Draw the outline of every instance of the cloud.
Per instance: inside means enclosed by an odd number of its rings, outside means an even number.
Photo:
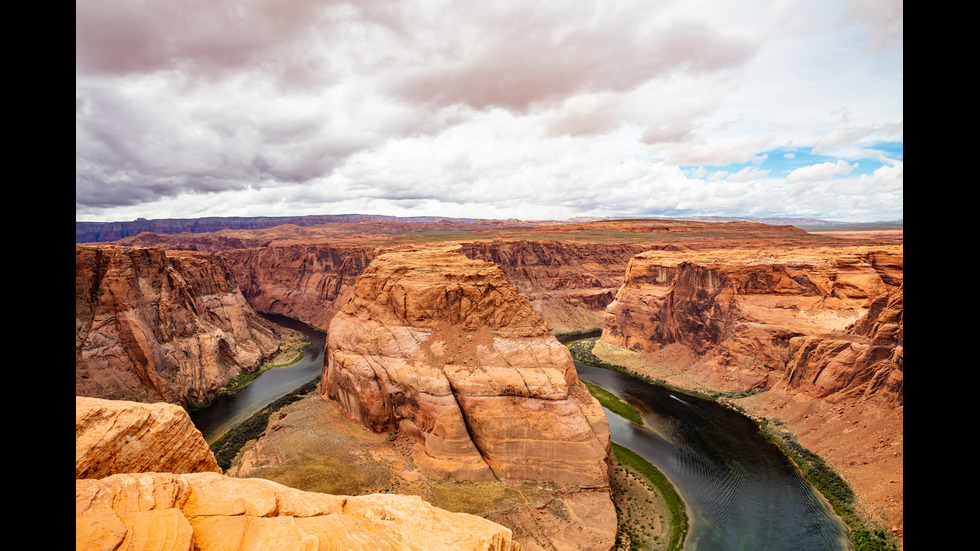
[[[865,26],[869,31],[867,46],[871,51],[880,52],[903,42],[903,20],[904,4],[902,0],[851,0],[839,18],[842,24],[860,24]]]
[[[486,25],[477,33],[471,32],[473,14],[450,10],[441,32],[444,44],[432,62],[409,68],[408,75],[393,87],[401,97],[414,102],[442,105],[463,104],[479,109],[501,107],[521,112],[543,103],[561,101],[577,94],[626,91],[649,81],[677,71],[708,73],[740,66],[753,54],[755,45],[749,37],[712,26],[703,21],[660,17],[656,10],[644,10],[641,14],[631,10],[567,10],[567,3],[511,4],[511,8],[481,21]]]
[[[831,179],[836,176],[849,174],[853,170],[858,167],[857,163],[852,165],[840,159],[834,162],[828,162],[805,166],[791,171],[786,177],[786,181],[792,183],[807,183]]]
[[[531,217],[679,212],[785,210],[770,196],[797,192],[789,184],[815,181],[802,169],[788,181],[757,166],[771,151],[812,149],[855,164],[880,154],[879,142],[901,143],[901,67],[894,64],[894,12],[876,13],[868,1],[814,5],[793,0],[762,4],[707,0],[588,2],[558,0],[529,3],[383,2],[376,0],[277,0],[233,1],[147,0],[138,3],[92,0],[76,5],[76,219],[187,212],[291,214],[372,208],[408,214],[412,208]],[[830,187],[821,192],[799,193],[834,203]],[[872,192],[889,187],[862,182]]]

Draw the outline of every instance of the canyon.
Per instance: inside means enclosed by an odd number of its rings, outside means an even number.
[[[606,311],[601,341],[640,353],[663,365],[681,349],[697,360],[684,366],[688,375],[718,390],[768,389],[781,384],[784,391],[803,392],[813,398],[865,397],[883,390],[891,393],[893,400],[902,403],[902,311],[903,254],[901,245],[766,249],[739,249],[693,252],[648,251],[634,256],[627,267],[624,284]],[[888,336],[877,317],[890,318]]]
[[[903,246],[894,244],[869,245],[852,243],[835,247],[750,248],[683,252],[649,251],[636,255],[629,263],[623,285],[606,311],[602,334],[592,351],[602,362],[629,366],[636,372],[674,386],[728,397],[728,402],[758,420],[786,431],[808,449],[826,459],[853,487],[869,517],[900,540],[904,532],[903,474],[904,470],[904,317]]]
[[[420,467],[409,476],[437,479],[459,477],[476,484],[512,478],[557,483],[571,489],[535,501],[539,514],[551,498],[582,514],[549,516],[588,518],[586,511],[607,511],[601,496],[609,480],[596,451],[608,444],[564,357],[567,351],[550,343],[551,334],[603,329],[593,352],[602,359],[683,388],[723,394],[752,417],[777,423],[831,463],[852,484],[869,514],[901,538],[903,530],[902,245],[894,239],[849,239],[758,223],[633,220],[564,224],[390,224],[378,221],[170,234],[141,233],[111,244],[76,245],[76,395],[186,405],[213,393],[237,372],[247,372],[276,350],[281,339],[254,311],[284,314],[326,331],[332,343],[318,400],[337,406],[338,412],[318,411],[318,420],[338,413],[373,431],[389,432],[406,453],[398,460]],[[553,449],[588,450],[551,454],[552,464],[518,464],[528,448],[513,452],[514,427],[500,421],[525,410],[522,401],[549,415],[540,419],[579,437],[568,442],[556,437]],[[291,412],[246,452],[236,472],[245,477],[285,461],[281,444],[304,430]],[[610,549],[607,536],[591,534],[590,548]],[[574,402],[582,417],[565,415],[561,401]],[[207,375],[190,375],[191,365],[200,364]],[[523,539],[524,548],[535,549],[534,538]],[[502,402],[511,414],[497,416]],[[568,496],[588,496],[585,505]]]

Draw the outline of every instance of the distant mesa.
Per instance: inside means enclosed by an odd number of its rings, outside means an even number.
[[[583,216],[570,218],[566,220],[536,220],[457,218],[434,216],[405,217],[365,214],[337,214],[269,217],[216,217],[149,219],[141,217],[131,221],[95,222],[76,221],[76,243],[88,243],[116,241],[146,232],[159,234],[204,233],[226,230],[259,230],[288,224],[305,227],[327,224],[354,224],[367,222],[428,225],[448,224],[473,230],[497,229],[506,227],[588,223],[592,222],[624,220],[629,218]],[[694,221],[718,223],[739,221],[762,223],[772,225],[791,225],[806,229],[810,228],[837,229],[845,227],[856,227],[862,229],[902,228],[902,221],[857,224],[808,218],[771,217],[767,218],[753,217],[694,216],[690,217],[651,217],[639,218],[645,220],[665,220]]]
[[[290,224],[303,227],[327,224],[377,222],[423,224],[435,224],[441,222],[448,222],[470,224],[476,229],[489,229],[520,224],[518,220],[488,220],[468,218],[450,218],[434,216],[403,217],[361,214],[340,214],[338,215],[319,215],[268,217],[210,217],[179,219],[152,219],[138,218],[133,221],[103,222],[76,222],[76,243],[90,243],[115,241],[147,232],[163,234],[216,232],[222,230],[255,230]]]

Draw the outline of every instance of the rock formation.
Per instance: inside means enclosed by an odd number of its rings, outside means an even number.
[[[163,401],[185,405],[212,397],[235,375],[256,370],[264,359],[278,351],[280,340],[275,325],[259,316],[246,302],[240,291],[231,281],[229,270],[224,261],[210,253],[165,251],[157,249],[110,246],[76,246],[76,395],[146,402]]]
[[[238,479],[214,473],[175,474],[171,473],[144,473],[140,474],[118,474],[100,479],[76,479],[76,549],[197,550],[203,551],[264,549],[396,551],[466,551],[520,551],[509,529],[479,517],[437,509],[416,496],[389,495],[341,496],[303,492],[264,479]]]
[[[520,551],[509,529],[479,517],[437,509],[416,496],[383,495],[339,496],[296,490],[268,480],[232,478],[212,471],[215,458],[201,459],[211,453],[183,410],[177,406],[76,398],[76,549],[193,550],[208,551],[258,549],[359,550],[429,550]]]
[[[256,309],[288,316],[320,329],[326,330],[336,310],[346,303],[356,277],[363,272],[375,254],[374,247],[355,245],[295,244],[273,244],[266,247],[225,251],[219,254],[231,265],[235,267],[235,281],[251,305]]]
[[[421,241],[459,244],[461,253],[471,258],[496,263],[519,292],[528,298],[551,330],[556,333],[592,330],[601,327],[605,308],[611,302],[630,258],[639,252],[656,249],[691,250],[733,246],[781,247],[832,242],[792,227],[743,222],[714,223],[661,220],[617,220],[570,224],[506,221],[464,221],[421,224],[395,220],[352,223],[325,223],[309,226],[295,222],[270,228],[212,231],[208,233],[141,233],[119,240],[116,244],[175,250],[196,250],[216,253],[227,261],[246,300],[256,309],[286,315],[325,331],[336,309],[345,304],[354,278],[366,267],[378,249]],[[164,232],[175,228],[165,226],[151,231]],[[208,225],[199,225],[193,231],[207,230]]]
[[[866,315],[838,336],[802,336],[791,339],[787,376],[778,386],[786,393],[795,393],[814,398],[832,397],[836,400],[882,395],[898,404],[903,404],[903,357],[904,341],[903,321],[904,285],[875,299],[871,304]]]
[[[751,250],[722,250],[693,252],[651,251],[638,254],[629,262],[623,286],[607,309],[602,340],[619,347],[655,356],[677,355],[677,347],[684,348],[700,359],[688,368],[699,372],[698,378],[716,388],[735,390],[773,387],[800,359],[795,356],[808,355],[816,343],[805,339],[840,335],[875,307],[876,302],[901,286],[903,274],[902,246],[828,247]],[[814,378],[795,367],[795,374],[787,384]],[[854,376],[848,374],[841,390],[854,382]],[[881,349],[875,349],[874,359],[880,359]]]
[[[101,478],[119,473],[170,472],[180,473],[209,472],[221,473],[214,456],[198,429],[194,426],[185,410],[178,405],[163,403],[150,404],[76,396],[76,478]]]
[[[581,487],[609,487],[610,430],[601,407],[579,380],[568,350],[554,339],[527,299],[518,294],[495,264],[465,258],[456,247],[400,249],[377,256],[355,283],[352,298],[331,321],[320,392],[340,404],[351,417],[375,432],[396,430],[418,438],[416,462],[428,476],[473,480],[503,479],[552,482]]]
[[[462,242],[460,252],[471,259],[493,262],[503,270],[508,280],[521,295],[529,299],[536,312],[540,314],[553,333],[570,332],[601,328],[605,309],[622,283],[626,264],[633,255],[649,249],[649,245],[634,243],[581,243],[556,240],[512,240],[494,239]]]
[[[459,252],[472,259],[493,262],[501,268],[512,285],[529,300],[553,333],[600,328],[604,312],[621,283],[626,264],[632,256],[650,248],[639,244],[568,243],[555,240],[501,240],[461,241]],[[355,279],[367,266],[376,254],[375,247],[340,243],[292,243],[282,242],[260,247],[222,250],[219,254],[235,268],[235,280],[250,304],[259,310],[283,314],[325,330],[338,309],[347,302]],[[178,245],[187,246],[205,237],[186,236]],[[231,237],[223,235],[223,244],[213,246],[219,248],[227,245]]]

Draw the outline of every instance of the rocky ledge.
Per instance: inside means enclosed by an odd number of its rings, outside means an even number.
[[[221,472],[213,454],[184,409],[176,405],[163,403],[151,404],[76,396],[76,478],[100,478],[117,473],[172,472],[184,473],[199,472]]]
[[[521,546],[513,541],[511,530],[483,518],[439,509],[415,496],[381,495],[342,496],[297,490],[269,480],[234,478],[217,473],[216,460],[182,408],[167,404],[143,404],[76,397],[76,549],[183,550],[215,551],[222,550],[271,549],[320,550],[333,549],[385,551],[427,550],[520,551]]]
[[[76,549],[215,550],[272,549],[321,550],[325,549],[422,551],[427,550],[520,551],[520,546],[512,541],[510,529],[476,516],[448,512],[434,507],[415,496],[387,495],[339,496],[299,491],[264,479],[238,479],[215,473],[144,473],[140,474],[118,474],[100,479],[76,479]]]

